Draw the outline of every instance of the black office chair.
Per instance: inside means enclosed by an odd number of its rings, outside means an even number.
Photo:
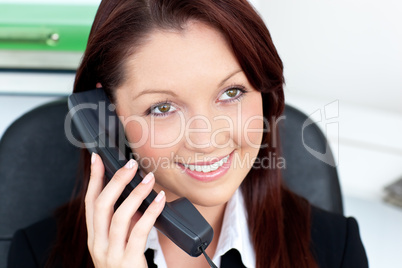
[[[67,101],[63,99],[39,107],[27,113],[13,123],[6,131],[0,141],[0,263],[0,267],[6,267],[7,256],[13,233],[18,229],[22,228],[51,215],[52,211],[70,198],[75,182],[79,157],[79,149],[73,146],[68,142],[64,133],[64,121],[67,111]]]
[[[279,126],[282,151],[283,155],[286,160],[286,167],[283,171],[283,178],[289,188],[294,192],[306,198],[311,204],[328,211],[343,214],[343,206],[342,197],[335,161],[328,145],[327,139],[317,125],[308,117],[305,114],[293,107],[286,105],[284,113],[285,119],[280,121]],[[315,156],[310,152],[315,151]]]
[[[7,130],[0,141],[0,267],[5,267],[8,251],[13,234],[16,230],[31,224],[50,215],[55,208],[68,201],[71,196],[77,174],[77,168],[80,154],[78,149],[69,143],[64,132],[64,122],[67,112],[66,98],[40,106],[27,113],[13,123]],[[286,168],[284,172],[284,178],[289,188],[308,199],[311,203],[324,209],[343,214],[342,201],[336,168],[317,159],[305,149],[304,144],[320,152],[325,152],[326,140],[322,133],[314,123],[304,130],[304,143],[301,136],[302,125],[309,118],[294,108],[287,106],[285,110],[286,119],[280,129],[283,151],[286,162]],[[329,162],[333,158],[329,153]]]

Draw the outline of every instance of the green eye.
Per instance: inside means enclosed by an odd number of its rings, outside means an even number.
[[[160,105],[155,108],[159,111],[159,112],[164,113],[168,112],[171,108],[171,105],[169,104],[162,104],[164,105]]]
[[[219,100],[222,101],[234,99],[236,99],[242,95],[245,91],[243,89],[237,88],[231,88],[227,90],[220,96]]]
[[[170,103],[165,103],[157,105],[152,108],[152,114],[156,115],[158,116],[167,114],[176,110]]]
[[[237,89],[231,89],[227,91],[226,92],[227,96],[231,97],[231,98],[235,97],[238,93],[239,90]]]

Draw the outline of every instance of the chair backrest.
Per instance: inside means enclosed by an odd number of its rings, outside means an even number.
[[[77,174],[77,168],[80,154],[79,149],[71,145],[66,138],[64,131],[64,121],[67,111],[67,101],[63,99],[39,107],[27,113],[15,121],[5,132],[0,142],[0,263],[0,267],[6,267],[7,254],[13,233],[20,228],[25,227],[39,220],[51,215],[52,211],[70,198]]]
[[[338,175],[333,155],[329,148],[327,139],[317,125],[308,117],[300,111],[288,105],[286,105],[284,113],[285,119],[281,121],[279,127],[282,152],[285,159],[286,167],[283,171],[283,178],[287,186],[294,192],[306,198],[312,204],[328,211],[343,214],[343,205],[341,192]],[[313,150],[315,155],[311,154]]]
[[[29,225],[51,214],[53,210],[70,199],[77,175],[77,170],[80,153],[78,148],[73,146],[67,139],[64,130],[64,121],[68,110],[66,99],[62,99],[41,106],[27,113],[13,123],[7,130],[0,141],[0,267],[5,267],[9,247],[13,233],[18,229]],[[327,210],[342,213],[342,201],[336,169],[315,158],[306,151],[301,138],[302,125],[308,117],[291,107],[286,107],[284,124],[280,128],[284,155],[286,162],[286,169],[284,169],[284,178],[288,186],[297,193],[305,197],[313,204]],[[306,129],[304,134],[305,142],[320,152],[326,149],[326,139],[318,128],[313,124]]]

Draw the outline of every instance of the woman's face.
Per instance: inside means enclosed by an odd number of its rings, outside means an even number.
[[[217,31],[203,23],[191,22],[182,31],[153,31],[147,40],[125,63],[125,81],[116,91],[116,100],[117,112],[123,122],[130,145],[143,171],[153,171],[156,178],[155,190],[165,190],[168,202],[182,196],[186,197],[193,203],[200,206],[214,206],[223,204],[228,201],[248,173],[258,153],[263,131],[262,96],[250,84],[223,36]]]

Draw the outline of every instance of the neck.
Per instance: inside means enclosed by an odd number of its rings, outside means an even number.
[[[222,227],[223,220],[225,208],[226,208],[226,203],[221,205],[213,207],[208,207],[196,206],[197,209],[206,220],[211,226],[212,227],[214,231],[214,235],[213,240],[208,248],[208,249],[213,248],[214,249],[212,253],[214,253],[217,245]]]

